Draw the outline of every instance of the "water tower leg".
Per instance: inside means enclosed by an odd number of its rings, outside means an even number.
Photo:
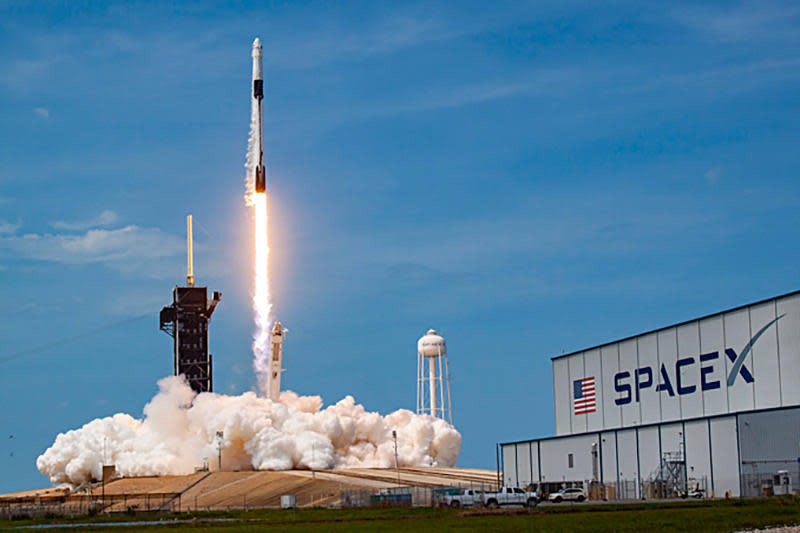
[[[449,416],[449,421],[451,425],[453,424],[452,403],[450,387],[449,372],[449,367],[447,354],[444,355],[445,367],[445,375],[447,391],[447,408]]]
[[[435,417],[437,409],[436,388],[436,374],[435,357],[429,357],[429,383],[430,401],[431,415]]]
[[[437,382],[439,397],[439,403],[441,414],[441,419],[446,420],[445,412],[446,408],[444,397],[443,377],[444,375],[442,367],[442,361],[443,357],[440,351],[440,354],[438,358],[438,371]]]
[[[416,382],[417,390],[417,414],[424,414],[424,391],[423,378],[422,374],[424,371],[422,356],[418,354],[417,359],[417,384]]]

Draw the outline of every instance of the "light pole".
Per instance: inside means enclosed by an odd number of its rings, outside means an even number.
[[[398,485],[400,485],[400,479],[399,468],[398,455],[397,438],[397,434],[396,430],[392,430],[392,435],[394,442],[395,462],[395,466],[397,477]]]
[[[216,434],[218,447],[218,471],[221,472],[222,470],[222,462],[221,455],[222,447],[222,443],[224,436],[222,431],[218,431]]]

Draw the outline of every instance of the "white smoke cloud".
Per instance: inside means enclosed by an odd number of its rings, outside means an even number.
[[[54,443],[37,460],[37,468],[54,483],[78,484],[101,477],[103,463],[114,464],[121,476],[176,475],[189,474],[206,459],[213,465],[217,456],[217,432],[223,432],[222,446],[223,468],[227,470],[272,470],[394,466],[394,445],[392,430],[397,432],[399,466],[455,466],[461,447],[461,434],[443,420],[401,409],[387,416],[367,411],[350,396],[324,409],[319,396],[300,396],[290,391],[282,392],[278,403],[249,392],[236,397],[209,393],[195,394],[183,379],[168,376],[158,382],[160,391],[144,408],[144,420],[138,420],[124,413],[89,422],[79,429],[59,434]]]

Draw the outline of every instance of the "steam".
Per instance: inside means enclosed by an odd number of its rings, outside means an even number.
[[[222,450],[223,470],[250,470],[324,469],[356,467],[394,467],[394,442],[391,431],[397,431],[398,466],[454,466],[461,449],[461,433],[442,420],[401,409],[386,416],[367,411],[349,396],[323,409],[320,396],[300,396],[290,391],[282,391],[279,403],[249,392],[236,397],[203,392],[197,396],[180,377],[168,377],[158,381],[159,393],[145,406],[143,421],[124,414],[93,420],[79,429],[59,434],[54,443],[37,460],[37,468],[54,483],[78,484],[101,477],[103,464],[114,464],[121,476],[182,475],[191,473],[206,461],[216,470],[219,445]],[[222,432],[222,439],[217,439],[217,432]]]
[[[252,206],[255,193],[255,169],[258,163],[259,156],[258,143],[258,111],[256,98],[251,96],[251,118],[245,165],[246,172],[245,179],[245,193],[244,198],[246,206]]]

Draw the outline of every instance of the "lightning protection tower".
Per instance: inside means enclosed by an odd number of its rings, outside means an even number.
[[[209,342],[208,323],[213,312],[221,299],[221,292],[214,291],[210,300],[208,298],[208,288],[194,286],[193,264],[192,215],[187,216],[187,250],[188,267],[186,286],[173,288],[173,303],[160,311],[160,329],[174,338],[174,375],[184,375],[191,388],[197,392],[213,392],[212,357],[209,351]]]
[[[453,424],[453,419],[446,343],[443,337],[431,328],[418,342],[417,369],[417,414],[429,414]]]

